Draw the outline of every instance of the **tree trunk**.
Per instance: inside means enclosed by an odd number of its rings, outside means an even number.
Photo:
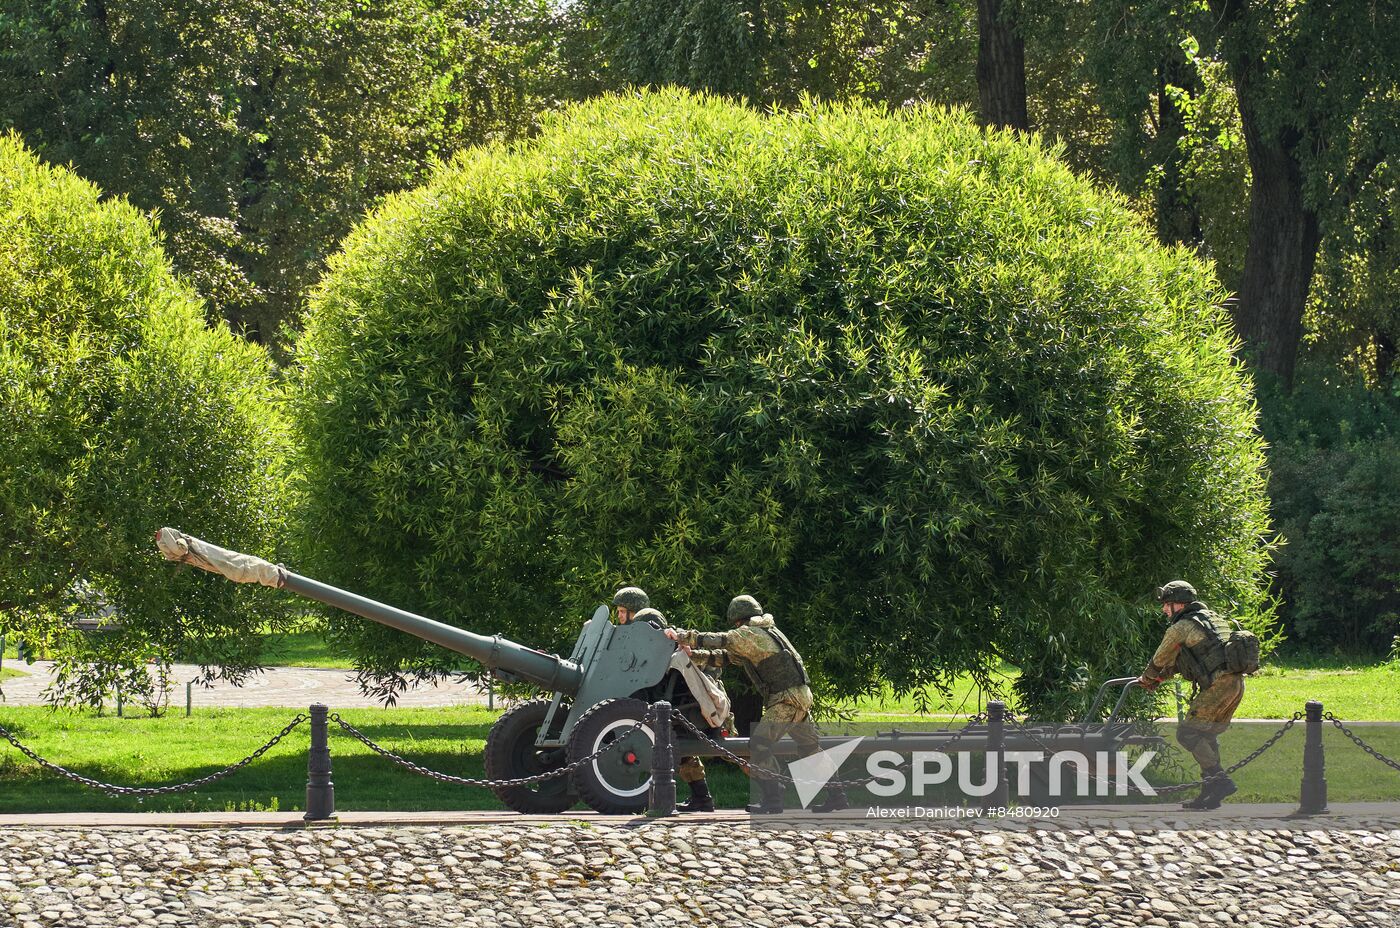
[[[1179,87],[1194,98],[1199,93],[1199,80],[1181,55],[1166,56],[1159,65],[1157,99],[1158,107],[1156,156],[1163,169],[1163,175],[1156,199],[1156,222],[1159,239],[1165,244],[1199,244],[1203,237],[1200,222],[1200,213],[1194,198],[1186,188],[1183,176],[1184,158],[1180,144],[1187,131],[1183,113],[1167,91],[1168,86]]]
[[[1245,133],[1252,174],[1248,243],[1238,302],[1233,313],[1236,329],[1257,369],[1277,378],[1286,389],[1291,388],[1301,334],[1303,313],[1312,278],[1320,237],[1317,213],[1304,203],[1302,174],[1295,155],[1297,139],[1263,137],[1253,119],[1245,116]]]
[[[1388,332],[1378,330],[1375,335],[1376,349],[1376,375],[1378,384],[1383,388],[1388,388],[1395,373],[1395,365],[1397,358],[1397,346],[1395,340]]]
[[[1261,37],[1269,30],[1259,10],[1244,0],[1208,0],[1235,91],[1252,175],[1248,242],[1238,302],[1233,313],[1235,326],[1256,369],[1276,378],[1287,389],[1291,389],[1302,326],[1302,318],[1313,274],[1320,238],[1318,214],[1304,202],[1302,172],[1299,157],[1305,145],[1303,126],[1289,123],[1288,114],[1273,112],[1270,121],[1261,117],[1262,108],[1270,105],[1268,92],[1271,82],[1288,79],[1271,74],[1259,54]]]
[[[1001,0],[978,0],[979,49],[977,67],[980,114],[984,126],[1029,130],[1023,41],[1012,24],[1003,19]]]

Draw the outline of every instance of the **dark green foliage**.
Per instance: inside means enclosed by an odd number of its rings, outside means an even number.
[[[966,116],[924,107],[885,116],[872,109],[809,106],[777,116],[673,92],[591,102],[552,122],[536,143],[469,151],[420,190],[390,199],[352,235],[316,296],[303,342],[299,416],[309,503],[303,565],[331,580],[457,623],[557,647],[568,643],[580,618],[624,581],[639,583],[676,623],[715,626],[730,595],[751,591],[773,611],[835,692],[857,693],[884,675],[902,690],[1003,658],[1023,668],[1021,687],[1034,705],[1078,679],[1135,670],[1161,630],[1151,591],[1169,577],[1189,577],[1211,604],[1263,632],[1270,622],[1259,576],[1267,553],[1260,450],[1248,382],[1233,359],[1221,293],[1208,268],[1181,251],[1163,251],[1121,203],[1074,176],[1038,145],[980,132]],[[442,669],[442,656],[354,620],[338,624],[368,669]]]
[[[590,60],[596,84],[577,88],[585,94],[634,86],[673,86],[740,97],[756,104],[795,105],[806,95],[827,99],[861,98],[899,104],[918,99],[955,103],[977,99],[972,71],[976,52],[975,6],[938,0],[810,3],[767,0],[584,0],[571,6],[567,27],[575,39],[564,48],[565,57]]]
[[[321,271],[321,260],[379,195],[420,183],[433,159],[486,138],[526,133],[557,91],[552,16],[543,0],[323,0],[311,4],[266,0],[53,0],[14,0],[0,15],[0,129],[14,128],[48,161],[72,164],[79,174],[145,210],[159,210],[173,262],[216,312],[267,343],[284,323],[295,322],[307,289]]]
[[[1269,440],[1270,486],[1275,521],[1288,543],[1274,554],[1284,606],[1281,612],[1291,642],[1311,649],[1384,654],[1400,628],[1400,448],[1400,403],[1354,382],[1328,383],[1319,371],[1308,371],[1291,396],[1266,395],[1265,433]]]
[[[267,619],[273,600],[248,597],[229,584],[213,584],[164,565],[152,544],[155,530],[167,523],[267,555],[281,528],[281,458],[285,433],[273,406],[270,370],[263,353],[222,329],[206,329],[201,304],[172,274],[151,223],[124,202],[98,203],[98,190],[67,171],[44,166],[12,136],[0,141],[0,400],[0,630],[64,658],[93,657],[107,665],[96,672],[71,678],[81,699],[100,695],[87,688],[94,680],[112,684],[125,666],[129,680],[144,679],[146,657],[166,658],[178,647],[235,675],[256,659],[256,624]],[[96,612],[105,601],[122,630],[84,641],[68,633],[67,617]]]

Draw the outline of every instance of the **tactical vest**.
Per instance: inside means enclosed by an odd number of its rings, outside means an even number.
[[[1227,665],[1225,642],[1232,632],[1230,624],[1203,607],[1181,613],[1180,617],[1194,622],[1205,632],[1203,639],[1194,645],[1183,645],[1178,653],[1177,668],[1183,678],[1203,688],[1209,687],[1216,677]]]
[[[769,635],[780,650],[755,664],[743,663],[743,669],[766,705],[778,694],[786,690],[809,684],[809,679],[802,660],[783,633],[775,628],[763,627],[759,630]]]

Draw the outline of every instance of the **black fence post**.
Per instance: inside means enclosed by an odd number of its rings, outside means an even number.
[[[311,741],[308,757],[308,779],[307,784],[305,821],[323,821],[335,818],[334,792],[331,761],[328,739],[328,707],[322,704],[314,704],[310,707]]]
[[[1325,761],[1322,734],[1322,723],[1323,703],[1312,699],[1305,704],[1306,731],[1303,758],[1303,771],[1300,790],[1299,816],[1327,813],[1327,785],[1325,777]]]
[[[652,763],[652,784],[646,813],[648,817],[666,817],[676,814],[675,760],[672,721],[672,705],[665,700],[652,704],[654,719],[653,723],[654,741]]]
[[[1006,808],[1009,804],[1009,786],[1004,761],[1005,739],[1005,703],[1001,701],[990,701],[988,705],[988,730],[987,755],[989,759],[988,770],[988,778],[994,778],[994,787],[984,803],[983,808]]]

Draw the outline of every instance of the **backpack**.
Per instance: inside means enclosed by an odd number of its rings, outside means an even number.
[[[1199,617],[1192,616],[1199,626],[1214,638],[1218,647],[1213,649],[1217,667],[1205,668],[1211,676],[1222,671],[1243,674],[1252,674],[1260,669],[1260,644],[1256,635],[1233,620],[1226,620],[1230,625],[1228,636],[1222,636],[1214,622],[1202,621]]]

